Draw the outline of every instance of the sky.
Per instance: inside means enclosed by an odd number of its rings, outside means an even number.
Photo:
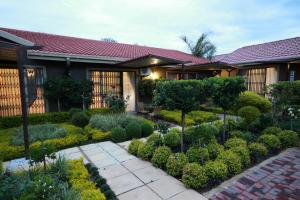
[[[185,44],[181,41],[180,36],[185,35],[195,42],[202,33],[209,33],[209,39],[217,46],[217,54],[229,53],[240,47],[255,44],[300,36],[300,0],[25,0],[0,0],[0,27],[12,28],[94,39],[99,40],[103,38],[112,38],[122,43],[136,44],[184,51],[189,52]]]

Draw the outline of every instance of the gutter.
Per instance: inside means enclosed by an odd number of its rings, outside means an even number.
[[[27,50],[27,55],[28,59],[42,60],[57,61],[79,62],[90,63],[94,63],[111,64],[115,64],[128,60],[128,58],[113,57],[103,56],[78,55],[74,54],[60,53],[46,52]]]

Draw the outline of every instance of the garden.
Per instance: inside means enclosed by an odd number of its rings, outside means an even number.
[[[268,88],[268,96],[272,101],[255,93],[245,91],[243,78],[211,78],[201,81],[188,80],[176,81],[156,81],[153,93],[153,105],[160,108],[158,118],[181,125],[181,129],[171,128],[166,123],[160,122],[156,124],[157,132],[150,135],[145,142],[133,138],[128,148],[128,152],[144,160],[149,161],[156,167],[163,169],[172,176],[177,178],[183,182],[185,186],[203,192],[212,188],[224,181],[232,177],[287,148],[299,146],[299,131],[298,126],[300,90],[300,82],[282,82],[272,85]],[[222,113],[224,119],[219,119],[218,114]],[[210,105],[209,109],[202,105]]]

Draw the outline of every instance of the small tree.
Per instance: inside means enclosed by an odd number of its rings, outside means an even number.
[[[159,81],[156,86],[154,93],[154,102],[157,106],[161,106],[167,109],[172,110],[176,109],[181,111],[181,122],[182,126],[181,139],[181,150],[183,153],[183,136],[185,128],[185,118],[186,114],[199,107],[199,105],[205,101],[208,93],[206,91],[206,81],[194,80],[180,80],[176,81],[172,80],[166,81]]]
[[[216,105],[221,107],[223,110],[223,122],[222,139],[224,143],[225,141],[226,125],[226,115],[228,111],[235,103],[241,93],[241,92],[245,91],[246,88],[244,84],[244,79],[241,77],[235,77],[217,78],[213,77],[208,79],[213,90],[212,93],[213,100]]]
[[[62,89],[62,80],[61,78],[53,77],[55,78],[48,79],[44,85],[45,97],[51,100],[56,100],[57,102],[57,108],[60,113],[61,110],[61,97],[62,99],[64,95],[64,91]]]

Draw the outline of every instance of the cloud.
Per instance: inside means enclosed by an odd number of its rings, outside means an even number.
[[[120,42],[175,49],[185,51],[189,51],[184,44],[178,37],[182,35],[186,35],[195,40],[204,32],[210,33],[210,38],[216,45],[219,53],[228,53],[242,46],[257,43],[292,37],[299,36],[300,18],[299,10],[300,4],[298,0],[279,0],[275,1],[267,0],[254,0],[250,1],[228,0],[226,1],[214,0],[207,1],[203,0],[154,0],[150,1],[132,0],[91,0],[87,1],[81,0],[67,0],[61,1],[57,0],[47,1],[30,0],[24,1],[11,0],[2,2],[0,6],[1,11],[0,16],[0,26],[14,28],[59,34],[98,39],[109,37],[113,38]]]

